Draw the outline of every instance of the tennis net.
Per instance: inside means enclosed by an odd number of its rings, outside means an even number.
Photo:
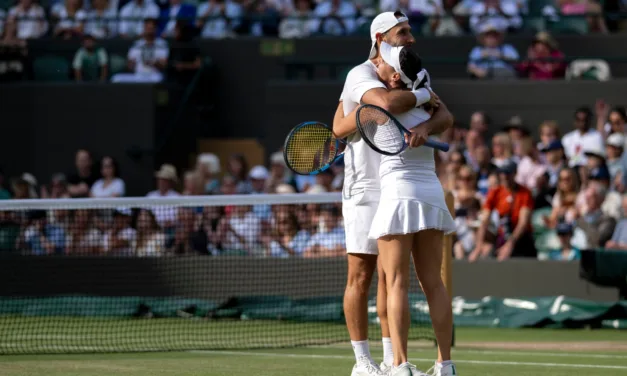
[[[328,344],[348,340],[342,308],[342,300],[346,279],[346,264],[340,194],[274,195],[196,196],[191,197],[52,200],[0,200],[0,354],[159,351],[268,348]],[[417,282],[413,284],[411,297],[412,317],[411,339],[434,340],[426,303]],[[380,333],[376,311],[376,276],[372,284],[369,306],[370,338],[380,340]]]

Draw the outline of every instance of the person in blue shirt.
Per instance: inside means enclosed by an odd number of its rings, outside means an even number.
[[[345,233],[342,225],[339,225],[339,211],[336,206],[329,205],[325,205],[320,209],[318,231],[310,238],[304,250],[303,257],[333,257],[345,254]]]
[[[519,58],[519,54],[512,45],[503,43],[503,32],[490,23],[486,23],[482,28],[479,37],[480,45],[473,48],[469,54],[468,71],[472,77],[482,79],[499,77],[504,78],[516,78],[516,71],[512,64],[516,62]]]
[[[28,213],[28,217],[30,224],[24,232],[22,241],[23,248],[27,253],[35,255],[63,254],[66,242],[66,234],[62,227],[53,224],[47,223],[47,213],[43,210],[35,210]]]
[[[571,240],[573,236],[573,226],[569,223],[559,223],[556,227],[556,231],[560,241],[560,249],[555,249],[549,252],[548,257],[549,260],[567,261],[579,260],[581,256],[580,250],[575,247],[571,246]]]

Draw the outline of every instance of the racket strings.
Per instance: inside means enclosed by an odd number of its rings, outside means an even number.
[[[377,109],[368,107],[360,109],[359,114],[359,120],[362,130],[362,137],[366,138],[374,147],[385,153],[395,154],[401,152],[405,147],[405,135],[390,117]]]
[[[292,135],[289,141],[286,145],[286,161],[293,170],[298,173],[309,173],[317,170],[325,166],[333,161],[337,153],[336,140],[331,130],[322,124],[316,123],[311,123],[298,128]]]

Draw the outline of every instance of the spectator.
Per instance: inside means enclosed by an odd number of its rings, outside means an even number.
[[[288,169],[283,156],[283,153],[279,151],[274,153],[270,156],[270,176],[267,181],[266,190],[268,192],[275,193],[277,187],[282,184],[289,184],[294,185],[293,177],[291,173]]]
[[[312,23],[312,28],[321,34],[334,35],[341,35],[350,34],[356,28],[355,18],[357,15],[357,10],[355,6],[352,2],[345,0],[322,0],[314,9],[314,15],[315,19]]]
[[[584,154],[586,158],[586,166],[588,171],[606,165],[605,158],[606,157],[604,144],[593,144],[587,145],[584,149]]]
[[[484,145],[479,147],[478,147],[475,153],[476,154],[477,172],[477,184],[478,190],[481,195],[485,197],[487,195],[490,185],[490,176],[494,176],[493,175],[497,167],[492,163],[490,152],[488,148]]]
[[[557,225],[556,230],[560,243],[560,248],[550,251],[547,256],[548,260],[569,261],[579,260],[581,256],[579,250],[570,243],[573,237],[573,226],[569,223],[561,223]]]
[[[29,223],[20,239],[21,243],[17,245],[16,249],[24,249],[30,254],[36,255],[63,254],[65,246],[65,231],[58,225],[47,223],[47,213],[43,210],[35,210],[29,212],[27,216]]]
[[[464,156],[464,154],[459,151],[455,150],[450,153],[449,160],[445,168],[445,175],[446,177],[442,185],[448,190],[455,190],[456,188],[460,168],[466,164],[466,159]]]
[[[86,16],[85,33],[95,38],[99,39],[115,37],[118,31],[117,16],[117,6],[112,7],[110,3],[106,0],[92,0],[91,3],[92,8],[88,11]]]
[[[248,169],[248,165],[245,157],[241,154],[233,154],[229,159],[227,169],[229,174],[235,179],[236,183],[236,192],[240,194],[249,194],[252,190],[250,182],[247,179]]]
[[[17,38],[16,21],[10,18],[6,23],[2,40],[0,42],[0,83],[13,82],[19,82],[29,77],[31,73],[29,70],[28,49],[26,41]],[[0,33],[2,30],[1,20],[0,18]]]
[[[174,190],[174,186],[178,182],[178,178],[176,169],[173,165],[165,164],[161,166],[160,170],[155,173],[155,177],[157,178],[157,190],[148,193],[147,197],[153,198],[176,197],[181,196],[178,192]],[[165,229],[173,228],[175,225],[177,213],[175,208],[171,207],[157,207],[153,209],[159,226]]]
[[[296,7],[292,10],[280,21],[278,33],[280,38],[304,38],[315,32],[316,21],[311,17],[312,15],[313,6],[314,2],[310,0],[295,0]]]
[[[571,223],[577,220],[579,213],[577,206],[576,206],[579,189],[579,181],[575,170],[569,168],[565,168],[559,171],[559,178],[557,188],[552,203],[552,211],[550,217],[545,218],[545,224],[550,228],[554,228],[557,224],[562,222]]]
[[[68,186],[66,178],[64,174],[57,173],[52,176],[51,182],[49,188],[44,185],[43,184],[40,190],[40,197],[46,199],[52,199],[69,198],[71,197],[68,191]]]
[[[242,7],[238,2],[230,0],[210,0],[199,5],[197,12],[197,19],[196,26],[201,30],[200,34],[202,38],[222,38],[234,35],[234,31],[238,28],[241,23],[241,19],[244,15],[244,11]]]
[[[118,73],[112,77],[112,82],[118,83],[123,82],[155,83],[163,81],[163,72],[167,66],[167,62],[169,54],[168,42],[156,36],[156,21],[153,19],[147,19],[144,23],[144,34],[143,38],[136,41],[130,49],[128,53],[128,69],[135,73]]]
[[[615,107],[610,110],[609,105],[602,100],[598,100],[595,107],[597,119],[597,129],[602,135],[606,136],[612,133],[625,133],[627,130],[627,114],[625,108],[621,107]]]
[[[508,121],[505,126],[502,130],[508,134],[511,140],[513,145],[513,149],[517,149],[518,143],[526,137],[530,137],[531,135],[529,129],[525,126],[521,117],[517,115],[513,115]]]
[[[141,209],[137,218],[136,247],[134,251],[134,256],[159,256],[163,254],[166,242],[166,238],[163,232],[162,232],[152,211],[145,209]]]
[[[491,163],[497,167],[508,165],[513,161],[512,147],[512,143],[511,139],[507,133],[502,132],[496,134],[492,139],[492,158]]]
[[[33,0],[19,0],[17,4],[9,10],[8,17],[8,22],[15,22],[17,33],[17,39],[33,39],[41,37],[46,33],[48,26],[44,9],[40,5],[35,4]]]
[[[467,69],[472,78],[486,79],[501,78],[516,78],[516,73],[512,65],[519,57],[518,53],[514,47],[508,44],[503,44],[503,32],[496,28],[490,24],[483,26],[479,38],[479,46],[474,47],[470,53]]]
[[[187,25],[191,26],[191,22],[196,18],[196,9],[194,5],[185,3],[181,0],[169,0],[169,7],[161,11],[161,17],[162,23],[159,27],[159,35],[163,38],[176,36],[175,28],[178,23],[183,27]]]
[[[545,161],[546,170],[549,176],[548,186],[552,187],[556,187],[558,185],[559,175],[561,170],[567,167],[565,160],[564,152],[562,144],[558,139],[551,142],[545,147],[541,151],[544,155],[546,162]]]
[[[536,183],[536,188],[534,192],[532,192],[534,196],[534,209],[540,209],[550,207],[554,196],[556,191],[555,187],[549,186],[549,173],[545,171],[545,173],[537,178]]]
[[[261,194],[266,193],[265,188],[266,190],[267,181],[269,177],[269,171],[263,166],[259,165],[252,168],[249,173],[249,177],[251,184],[251,194]],[[271,210],[271,206],[266,204],[260,205],[253,205],[253,212],[261,219],[265,221],[270,219],[272,211]]]
[[[472,31],[476,33],[482,32],[487,25],[492,25],[500,30],[514,30],[519,29],[522,25],[522,19],[520,15],[520,8],[523,3],[518,1],[496,0],[475,1],[470,9],[470,26]]]
[[[274,225],[270,235],[265,241],[267,249],[266,251],[268,256],[277,257],[301,256],[307,246],[310,236],[308,231],[300,229],[297,217],[293,210],[286,208],[283,210],[276,210],[274,214]]]
[[[627,250],[627,217],[625,216],[627,213],[627,195],[622,197],[622,210],[623,216],[617,224],[612,235],[611,239],[605,243],[605,248],[613,249],[618,250]]]
[[[536,184],[539,177],[545,174],[546,168],[541,162],[539,152],[534,146],[531,137],[526,137],[520,141],[520,148],[523,156],[518,165],[516,177],[516,182],[533,192],[536,190],[537,186]]]
[[[236,179],[232,176],[228,175],[223,177],[221,186],[220,187],[220,193],[224,195],[233,195],[238,193],[237,190],[237,183]]]
[[[11,195],[8,189],[6,188],[5,183],[5,177],[4,172],[1,168],[0,171],[0,200],[9,199],[11,198]]]
[[[203,189],[205,194],[216,194],[220,193],[220,182],[217,176],[221,171],[220,160],[215,154],[209,153],[203,153],[198,156],[196,164],[196,169],[203,183],[204,188]]]
[[[0,211],[0,251],[5,252],[15,251],[16,247],[21,231],[21,225],[23,221],[19,213],[6,211]]]
[[[22,176],[18,178],[13,180],[12,184],[13,198],[16,199],[29,199],[36,198],[36,195],[32,195],[32,190],[30,182]]]
[[[620,209],[621,207],[621,196],[618,192],[610,191],[611,185],[609,169],[604,165],[591,169],[588,178],[591,186],[599,186],[600,191],[604,192],[604,199],[601,208],[604,214],[618,220],[622,214]]]
[[[66,247],[66,252],[69,254],[82,254],[86,255],[93,254],[97,254],[101,252],[102,238],[100,231],[94,226],[94,210],[80,209],[72,212],[72,219],[69,224]]]
[[[244,4],[245,13],[251,16],[245,20],[242,31],[253,36],[276,36],[278,33],[279,20],[278,19],[280,14],[274,6],[275,4],[269,1],[264,1],[246,0],[242,3]]]
[[[192,39],[193,30],[190,25],[181,22],[177,22],[174,31],[174,35],[175,43],[169,54],[168,67],[168,77],[171,81],[179,83],[181,85],[187,86],[192,80],[201,66],[201,60],[200,51],[197,45]]]
[[[526,188],[517,184],[514,179],[516,171],[516,166],[512,161],[498,168],[499,186],[489,190],[481,215],[481,223],[477,233],[477,240],[475,248],[469,255],[469,261],[474,261],[481,257],[487,257],[489,254],[484,246],[487,240],[486,235],[492,212],[496,211],[499,218],[497,245],[496,254],[499,261],[514,257],[537,257],[531,226],[531,213],[533,209],[533,199],[530,191]]]
[[[204,193],[204,189],[203,182],[199,174],[195,171],[188,171],[184,174],[183,185],[183,195],[188,196],[202,195]]]
[[[52,35],[66,39],[70,39],[82,36],[84,30],[86,17],[86,12],[82,9],[83,5],[82,0],[65,0],[64,3],[57,3],[51,10],[51,17],[57,22]]]
[[[452,191],[455,201],[454,207],[456,208],[466,207],[466,203],[475,199],[479,200],[480,203],[483,199],[483,198],[476,188],[476,174],[469,165],[464,165],[460,167],[457,177],[457,183],[456,188]]]
[[[481,111],[476,111],[471,115],[470,124],[470,129],[478,132],[481,136],[485,137],[486,134],[491,124],[491,120],[489,116],[485,112]]]
[[[345,255],[345,236],[343,226],[339,225],[339,212],[335,206],[323,206],[320,211],[318,231],[308,240],[303,256],[308,258],[317,257],[335,257]]]
[[[156,20],[159,16],[160,11],[158,6],[151,0],[132,0],[122,7],[119,14],[120,21],[119,24],[119,35],[125,38],[133,38],[146,35],[145,28],[148,24],[146,21],[153,20],[150,26],[152,29],[153,38],[156,37]]]
[[[584,196],[586,200],[587,210],[577,222],[577,227],[583,231],[586,237],[588,247],[597,248],[604,245],[611,239],[616,223],[615,219],[604,214],[601,209],[603,201],[603,197],[606,192],[599,186],[589,186],[584,192]]]
[[[113,222],[111,228],[107,229],[103,236],[103,253],[107,254],[127,256],[133,255],[133,251],[137,246],[137,231],[131,227],[132,211],[127,208],[119,208],[113,211]]]
[[[75,80],[78,81],[95,81],[106,82],[108,78],[108,74],[109,70],[108,65],[108,55],[105,49],[101,47],[96,47],[96,42],[93,36],[86,34],[83,39],[83,45],[76,53],[73,60],[73,65]]]
[[[548,80],[564,78],[566,69],[565,58],[563,53],[558,50],[557,42],[553,39],[551,35],[546,32],[539,32],[535,37],[531,45],[527,51],[527,56],[526,60],[519,64],[517,68],[521,75],[532,80]]]
[[[553,121],[544,121],[540,126],[540,141],[537,146],[537,149],[542,152],[549,145],[554,141],[558,141],[561,140],[561,133],[558,126],[557,122]],[[543,161],[546,161],[543,156]]]
[[[464,156],[468,164],[472,165],[476,169],[478,168],[477,155],[482,146],[485,146],[485,140],[480,132],[474,129],[470,129],[466,134],[465,139],[465,144],[466,148],[464,152]]]
[[[75,161],[76,170],[72,173],[68,174],[68,190],[71,197],[74,198],[88,197],[92,185],[98,178],[93,170],[93,164],[91,155],[86,149],[79,149],[76,154]]]
[[[332,170],[330,169],[326,169],[328,170],[323,171],[316,175],[316,185],[323,187],[326,192],[330,192],[334,190],[332,184],[334,179],[334,175]]]
[[[475,249],[477,230],[480,224],[479,216],[481,209],[481,204],[479,200],[475,198],[471,198],[465,202],[464,206],[457,209],[455,213],[456,231],[456,241],[453,247],[454,257],[459,260],[465,259]],[[491,241],[486,241],[483,245],[482,253],[488,254],[492,252],[493,245]],[[492,238],[494,234],[489,231],[485,234]]]
[[[571,167],[587,165],[584,153],[585,149],[593,148],[597,145],[603,145],[603,137],[599,132],[591,128],[592,113],[588,107],[580,107],[575,111],[574,118],[574,124],[575,130],[568,133],[562,138],[562,143],[564,147],[564,151]]]
[[[623,167],[621,163],[621,157],[622,157],[626,140],[622,133],[613,133],[606,139],[606,152],[607,158],[606,162],[608,167],[613,188],[621,184],[623,172]]]
[[[234,205],[227,217],[223,218],[220,226],[219,233],[223,234],[222,245],[225,251],[237,251],[244,252],[248,255],[253,255],[258,254],[261,250],[261,234],[262,226],[261,219],[252,212],[252,207],[245,205]]]
[[[207,255],[209,250],[209,234],[207,225],[211,224],[205,216],[203,207],[198,207],[194,208],[179,208],[178,224],[172,249],[173,253],[180,254],[193,253]],[[198,184],[197,187],[202,188]]]
[[[125,195],[125,183],[119,176],[118,163],[111,157],[107,156],[102,159],[101,164],[101,170],[102,178],[96,181],[91,188],[91,197],[99,198],[114,197],[121,197]]]

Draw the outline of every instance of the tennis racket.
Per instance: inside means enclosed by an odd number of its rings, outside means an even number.
[[[343,157],[343,152],[340,152],[340,144],[345,144],[345,141],[336,138],[328,125],[317,122],[306,122],[298,125],[289,132],[284,144],[284,158],[288,167],[296,174],[305,175],[316,175],[323,171],[327,170],[330,166],[338,160]]]
[[[405,136],[411,134],[394,116],[387,111],[377,106],[366,104],[359,108],[356,115],[356,119],[357,127],[364,141],[374,150],[381,154],[390,156],[399,154],[408,147]],[[424,145],[435,149],[447,152],[449,149],[449,144],[429,139]]]

